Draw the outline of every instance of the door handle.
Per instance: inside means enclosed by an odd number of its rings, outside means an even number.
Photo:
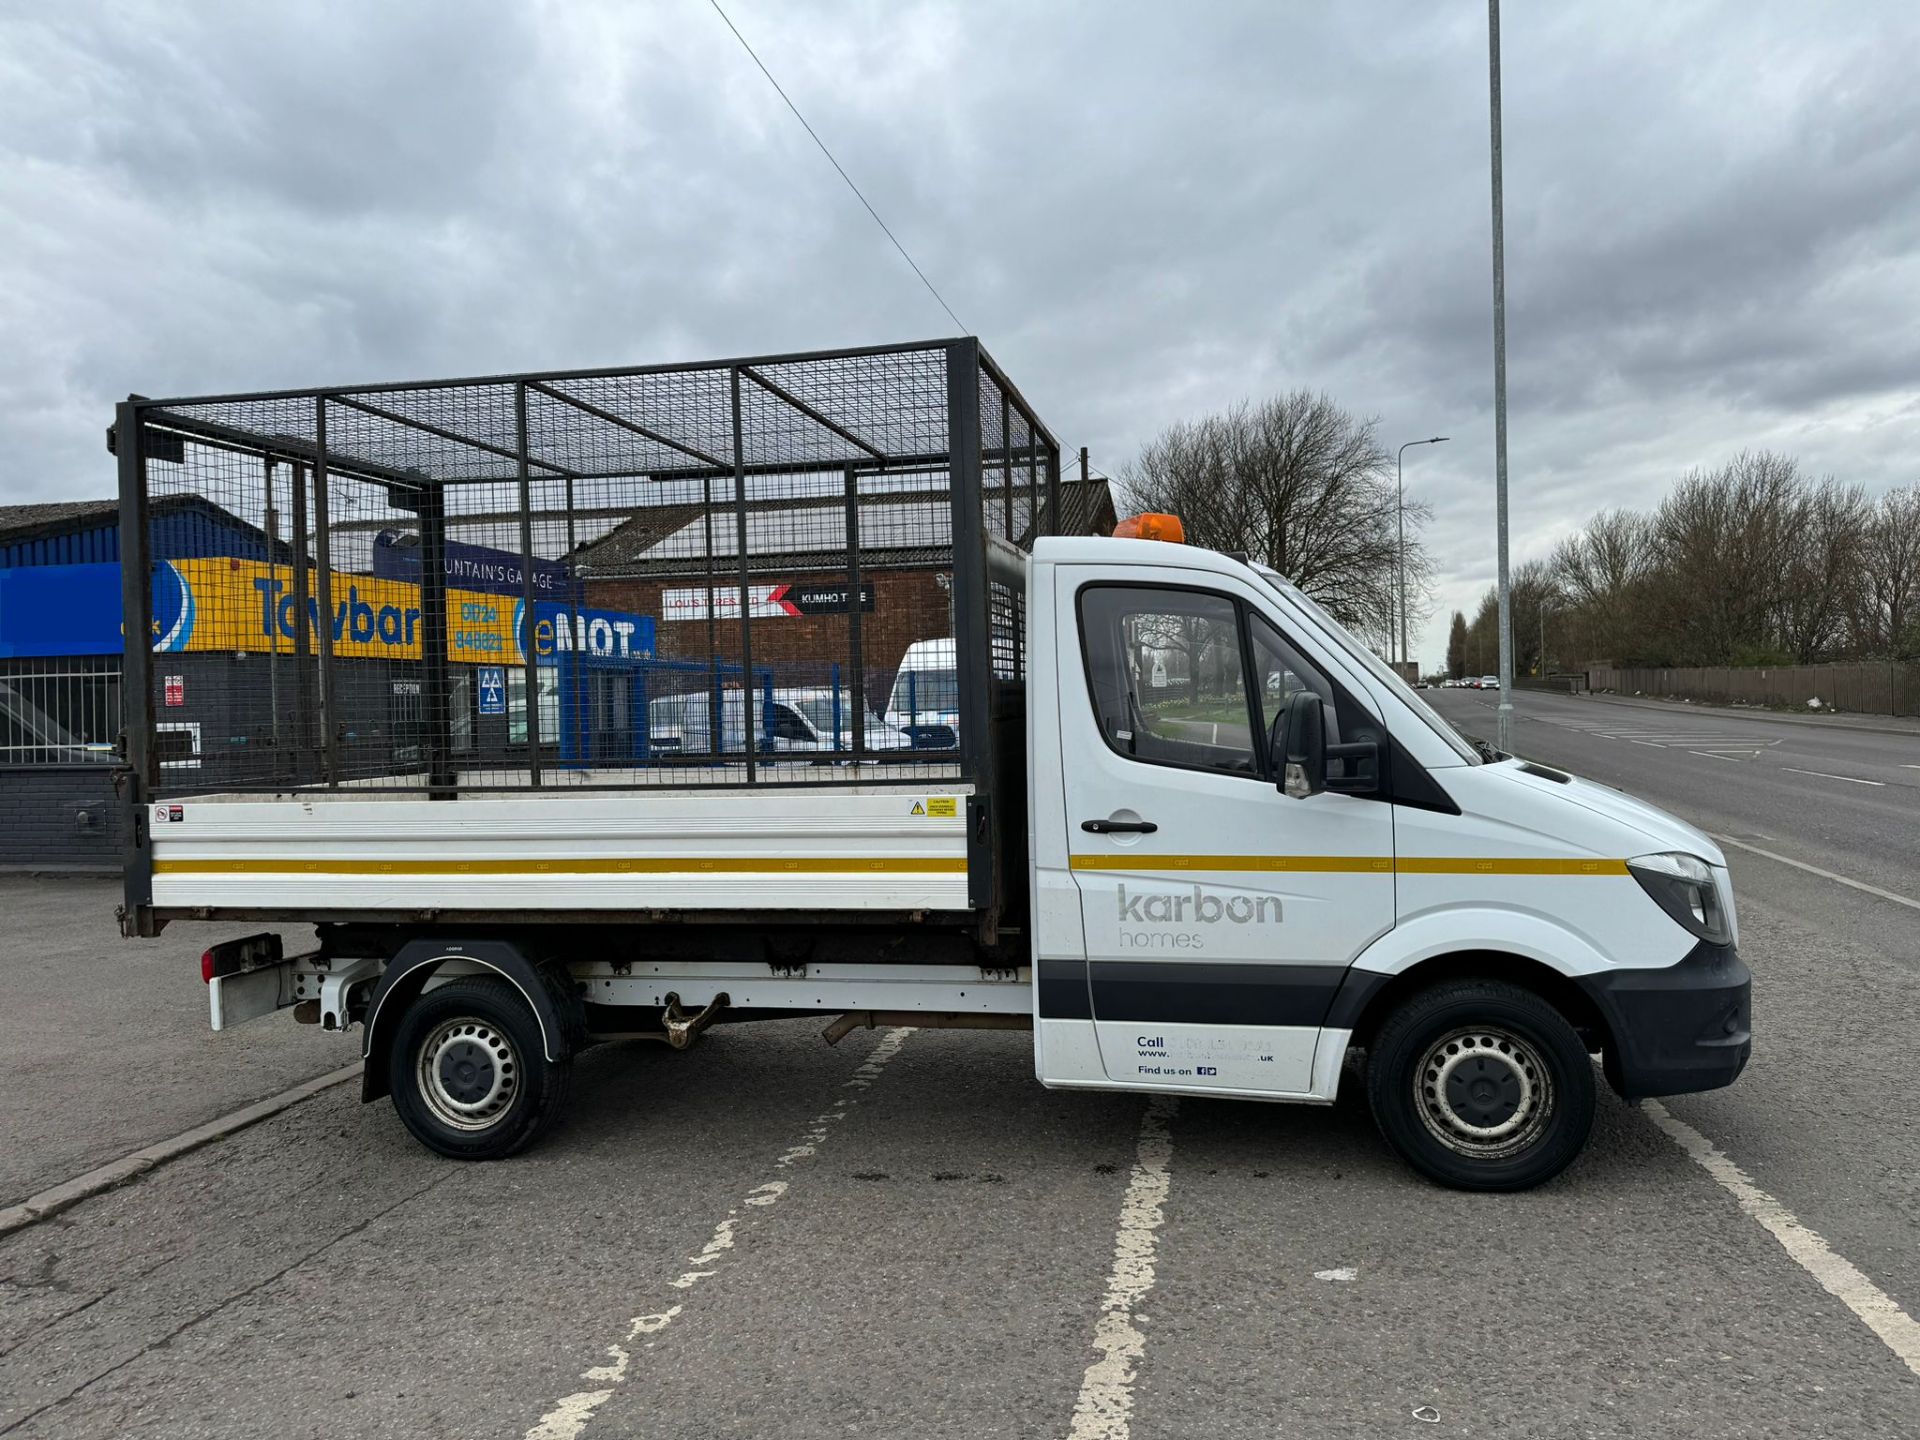
[[[1092,819],[1081,822],[1082,831],[1098,834],[1109,834],[1126,833],[1149,834],[1157,832],[1157,824],[1147,820],[1128,821],[1099,819]]]

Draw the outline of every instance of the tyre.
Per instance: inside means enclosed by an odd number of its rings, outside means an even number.
[[[571,1063],[547,1061],[539,1022],[517,989],[507,981],[493,978],[461,978],[427,991],[408,1008],[394,1031],[389,1057],[389,1082],[394,1106],[407,1130],[428,1148],[454,1159],[485,1160],[504,1158],[526,1147],[552,1123],[564,1105]]]
[[[1554,1007],[1532,991],[1495,979],[1448,981],[1412,995],[1385,1018],[1368,1049],[1367,1092],[1374,1118],[1387,1141],[1415,1170],[1445,1186],[1474,1191],[1516,1191],[1534,1187],[1559,1173],[1581,1151],[1591,1128],[1595,1099],[1594,1070],[1580,1036]]]

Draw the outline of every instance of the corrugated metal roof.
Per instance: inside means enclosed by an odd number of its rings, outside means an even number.
[[[118,501],[98,499],[0,507],[0,568],[119,561]],[[154,497],[149,507],[155,554],[162,558],[184,558],[203,555],[266,555],[266,536],[261,529],[197,493]],[[283,539],[276,548],[283,558],[291,558],[291,547]]]

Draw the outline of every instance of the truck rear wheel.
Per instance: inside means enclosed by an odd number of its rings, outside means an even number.
[[[1559,1173],[1581,1151],[1591,1128],[1595,1099],[1594,1070],[1580,1036],[1554,1007],[1532,992],[1502,981],[1466,979],[1442,983],[1411,996],[1383,1020],[1368,1050],[1367,1090],[1375,1121],[1392,1147],[1419,1172],[1446,1186],[1475,1191],[1516,1191],[1533,1187]]]
[[[526,1147],[551,1124],[564,1104],[571,1064],[546,1060],[539,1022],[517,990],[505,980],[474,977],[457,979],[426,992],[402,1015],[392,1040],[388,1073],[394,1106],[407,1130],[430,1149],[455,1159],[484,1160],[504,1158]]]

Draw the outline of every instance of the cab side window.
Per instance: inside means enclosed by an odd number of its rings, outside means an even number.
[[[1081,635],[1095,715],[1106,743],[1120,754],[1142,762],[1255,776],[1262,773],[1263,747],[1256,744],[1252,698],[1241,645],[1238,609],[1232,599],[1202,591],[1154,587],[1088,586],[1079,597]]]
[[[1322,703],[1325,740],[1330,746],[1358,740],[1372,740],[1384,744],[1386,737],[1378,722],[1356,703],[1347,690],[1336,683],[1264,617],[1256,612],[1250,614],[1249,639],[1255,677],[1254,690],[1260,702],[1263,723],[1270,736],[1293,696],[1306,691],[1317,695]],[[1347,778],[1349,761],[1338,758],[1329,760],[1328,778]]]
[[[1317,694],[1323,702],[1326,740],[1330,744],[1340,743],[1340,716],[1336,707],[1334,687],[1320,668],[1312,663],[1262,615],[1251,616],[1250,636],[1255,678],[1255,693],[1259,696],[1263,721],[1269,730],[1279,720],[1293,696],[1306,690]]]

